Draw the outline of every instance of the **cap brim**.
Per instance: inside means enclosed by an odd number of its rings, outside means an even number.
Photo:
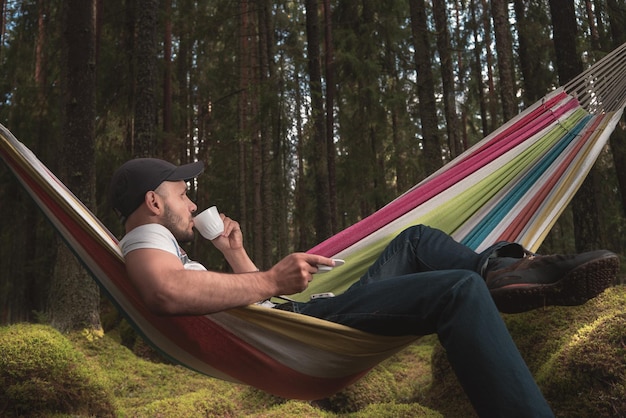
[[[201,174],[204,170],[204,165],[202,161],[195,162],[180,166],[175,169],[165,180],[172,181],[178,181],[182,180],[187,181],[196,177]]]

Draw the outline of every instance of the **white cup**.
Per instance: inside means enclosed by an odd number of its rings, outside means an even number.
[[[212,206],[194,217],[194,226],[204,238],[212,240],[218,237],[224,230],[224,223],[220,216],[216,206]]]

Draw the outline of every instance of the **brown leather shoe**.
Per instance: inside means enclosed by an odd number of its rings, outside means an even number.
[[[596,296],[614,283],[619,269],[619,259],[617,255],[607,250],[599,250],[575,255],[529,256],[504,268],[486,272],[486,283],[499,310],[506,313],[515,313],[522,312],[545,306],[556,305],[566,306],[579,305]]]

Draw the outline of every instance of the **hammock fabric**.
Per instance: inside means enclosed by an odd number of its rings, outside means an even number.
[[[443,168],[374,214],[313,248],[309,252],[345,259],[347,264],[315,279],[307,291],[295,297],[306,301],[310,294],[325,291],[341,292],[359,277],[393,237],[410,225],[425,224],[440,228],[478,251],[496,241],[506,240],[519,242],[531,250],[536,249],[581,184],[621,116],[626,100],[626,46],[624,44],[565,87],[553,92]],[[252,306],[205,316],[173,317],[155,316],[148,311],[127,279],[123,260],[115,238],[81,202],[21,143],[5,128],[0,125],[0,155],[94,278],[141,334],[165,355],[174,361],[199,372],[229,381],[250,385],[279,396],[298,399],[320,399],[335,393],[361,377],[381,361],[413,342],[417,337],[384,337],[369,334],[340,325],[289,312]]]

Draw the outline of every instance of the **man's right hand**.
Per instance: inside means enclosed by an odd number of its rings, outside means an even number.
[[[284,258],[271,268],[268,272],[276,287],[276,291],[275,295],[288,295],[298,293],[305,290],[313,279],[313,274],[317,272],[319,264],[324,265],[333,266],[334,262],[332,259],[318,255],[305,253],[293,253]]]

